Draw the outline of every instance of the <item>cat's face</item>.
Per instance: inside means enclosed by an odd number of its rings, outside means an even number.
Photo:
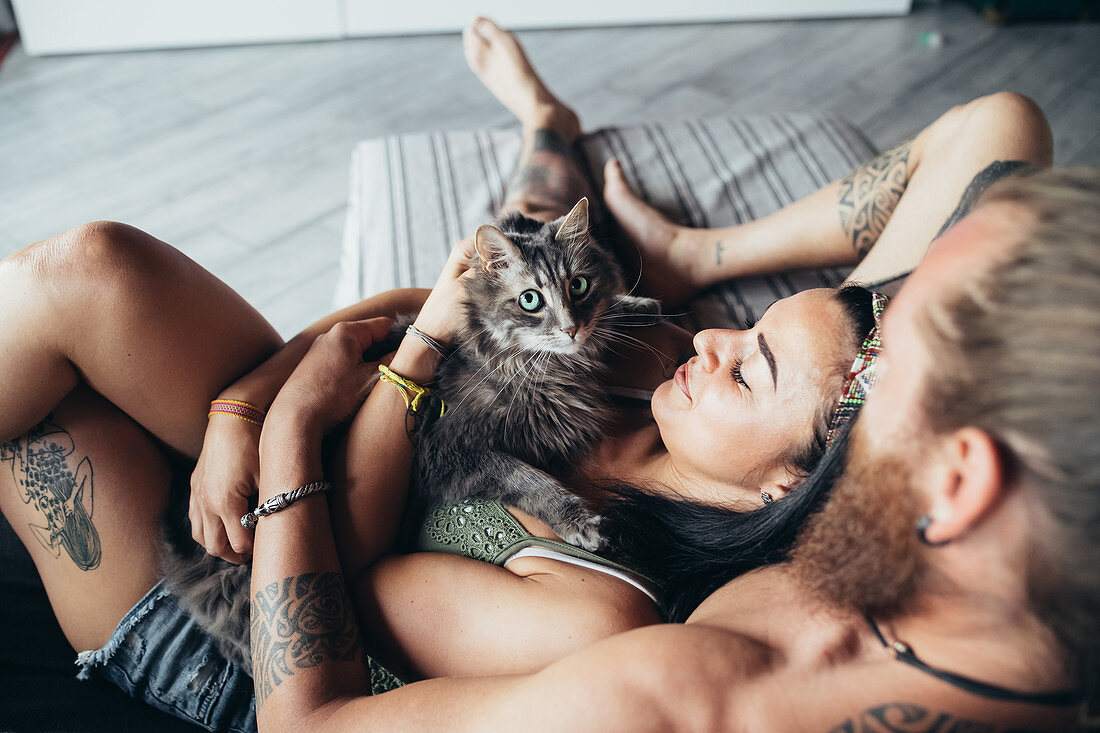
[[[508,232],[489,226],[479,228],[477,241],[481,270],[471,284],[469,301],[478,314],[478,327],[486,330],[497,344],[526,352],[568,354],[581,354],[595,349],[599,339],[593,339],[602,319],[614,318],[616,298],[623,290],[618,268],[605,251],[593,243],[587,233],[587,201],[583,200],[568,216],[548,224],[512,217],[500,223]]]

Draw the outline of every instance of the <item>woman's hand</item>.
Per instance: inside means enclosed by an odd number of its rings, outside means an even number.
[[[334,427],[352,416],[365,399],[375,381],[377,362],[365,362],[363,356],[373,345],[387,336],[393,326],[392,319],[380,317],[359,321],[340,322],[317,338],[307,353],[279,392],[267,415],[263,434],[288,426],[295,430],[304,431],[303,439],[319,440]]]
[[[424,304],[415,322],[417,328],[445,344],[453,344],[457,333],[465,320],[464,310],[461,304],[465,296],[464,279],[474,276],[475,270],[470,267],[475,260],[474,238],[468,238],[458,243],[452,250],[430,294]]]
[[[259,449],[260,427],[233,416],[216,414],[210,418],[204,438],[204,444],[190,482],[189,514],[193,538],[211,554],[232,563],[240,564],[249,560],[252,552],[252,533],[240,525],[240,517],[249,511],[249,498],[256,494],[259,469]]]

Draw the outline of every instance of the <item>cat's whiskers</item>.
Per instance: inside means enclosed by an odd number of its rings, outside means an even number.
[[[519,349],[519,346],[513,345],[502,348],[492,359],[486,360],[484,364],[467,380],[459,390],[461,397],[453,409],[458,410],[475,390],[502,368],[507,366],[512,355],[502,361],[494,368],[485,374],[483,378],[471,387],[470,383],[482,370],[487,368],[496,358],[509,349]]]
[[[671,357],[660,350],[644,341],[612,329],[598,329],[600,335],[610,341],[614,341],[628,346],[635,345],[643,347],[656,357],[667,361]]]
[[[541,363],[543,370],[548,362],[550,357],[550,352],[537,352],[534,357],[534,365],[532,369],[526,370],[524,375],[526,382],[536,381],[536,374],[539,372]],[[533,385],[527,384],[513,390],[513,395],[505,414],[505,420],[506,424],[510,422],[512,407],[515,403],[517,396],[523,391],[523,387],[538,389],[538,383]]]
[[[526,373],[530,364],[539,357],[539,353],[536,353],[528,359],[521,368],[517,369],[508,379],[495,396],[491,402],[495,402],[509,385],[520,375],[529,376]],[[509,424],[511,401],[505,415],[505,425]],[[513,396],[513,400],[519,392],[517,389]]]

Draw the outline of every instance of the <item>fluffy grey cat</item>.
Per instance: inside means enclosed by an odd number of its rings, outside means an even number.
[[[473,497],[495,499],[542,519],[566,541],[593,550],[602,545],[596,516],[556,478],[575,467],[609,423],[611,409],[604,387],[607,357],[614,343],[628,337],[620,332],[625,325],[641,325],[636,316],[658,314],[659,302],[627,294],[621,270],[613,256],[588,235],[588,199],[582,199],[568,215],[546,225],[514,212],[478,229],[475,241],[478,257],[475,276],[467,280],[466,323],[454,351],[437,369],[435,393],[448,406],[445,416],[421,424],[413,480],[413,498],[427,507]],[[176,526],[172,538],[162,542],[162,569],[168,584],[197,623],[217,640],[221,653],[251,671],[249,644],[249,566],[235,566],[213,557],[185,537],[187,529]],[[403,325],[393,332],[397,341],[405,334]]]
[[[515,212],[478,229],[475,242],[481,265],[467,284],[467,326],[459,335],[459,346],[437,369],[435,392],[448,405],[446,415],[421,428],[413,490],[426,506],[450,504],[469,497],[498,500],[543,520],[565,541],[592,550],[601,546],[597,517],[556,478],[574,468],[609,423],[611,408],[604,387],[609,349],[634,315],[658,313],[658,301],[629,295],[614,257],[589,236],[588,201],[583,198],[567,216],[546,225]]]

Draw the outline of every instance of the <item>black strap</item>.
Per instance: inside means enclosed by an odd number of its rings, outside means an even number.
[[[891,649],[898,660],[966,692],[991,699],[1051,706],[1065,706],[1079,704],[1085,699],[1084,690],[1070,690],[1042,693],[1024,693],[983,682],[929,665],[919,658],[906,644],[900,643],[891,644],[886,639],[870,615],[865,617],[872,630],[884,647]]]

